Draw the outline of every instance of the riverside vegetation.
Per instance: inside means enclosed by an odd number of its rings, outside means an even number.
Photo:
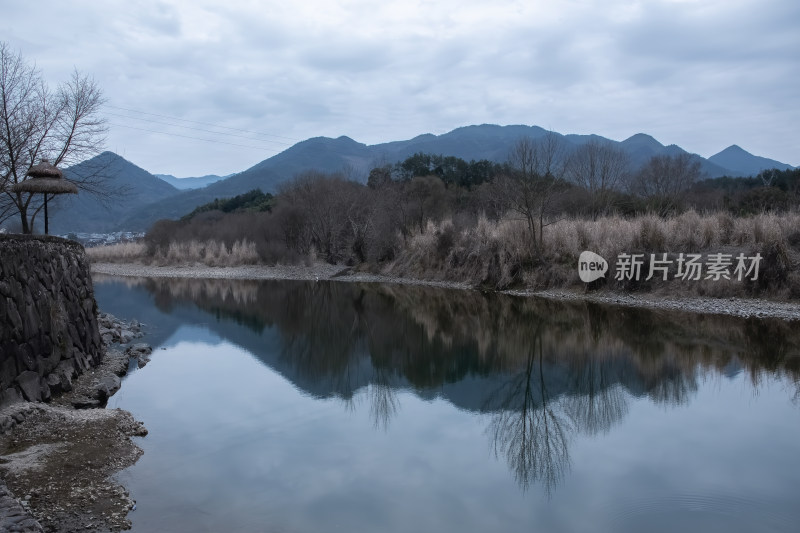
[[[537,140],[522,139],[515,145],[506,163],[464,161],[459,158],[417,154],[398,164],[373,168],[365,185],[336,174],[307,172],[286,183],[275,196],[257,191],[202,206],[180,220],[159,220],[142,242],[90,249],[87,253],[94,262],[141,262],[154,265],[199,264],[218,266],[296,264],[321,261],[394,276],[467,283],[488,289],[541,289],[583,287],[576,274],[579,253],[591,249],[609,261],[609,274],[590,288],[721,297],[744,296],[795,301],[800,295],[800,169],[764,171],[756,177],[701,180],[699,165],[687,155],[657,156],[638,170],[631,171],[623,153],[607,145],[592,142],[567,155],[552,136]],[[674,260],[682,253],[761,256],[758,280],[676,280],[676,264],[671,265],[668,280],[645,280],[651,253]],[[619,253],[645,254],[641,280],[616,280],[612,269]]]

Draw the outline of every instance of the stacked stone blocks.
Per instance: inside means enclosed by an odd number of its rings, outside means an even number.
[[[73,378],[99,363],[103,352],[98,328],[97,311],[88,264],[83,247],[77,243],[56,237],[19,235],[0,235],[0,405],[20,399],[31,401],[48,400],[52,394],[70,390]]]

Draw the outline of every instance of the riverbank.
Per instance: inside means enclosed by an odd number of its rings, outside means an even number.
[[[507,294],[539,297],[558,300],[578,300],[607,305],[680,311],[705,314],[714,314],[736,316],[746,318],[775,318],[795,321],[800,319],[800,305],[759,299],[729,298],[673,297],[646,294],[627,294],[611,292],[597,293],[585,293],[576,291],[560,290],[532,291],[513,291],[502,291]]]
[[[204,265],[159,266],[130,263],[91,263],[91,273],[130,277],[177,278],[250,280],[285,280],[318,281],[326,280],[375,283],[410,284],[449,288],[469,289],[473,287],[466,283],[416,279],[390,276],[356,271],[349,267],[324,263],[309,265],[278,265],[274,266],[254,265],[215,267]]]
[[[250,280],[281,280],[334,281],[375,283],[408,284],[460,289],[475,289],[466,283],[424,280],[375,274],[355,271],[350,268],[326,264],[319,264],[308,266],[265,266],[211,267],[203,265],[164,266],[112,263],[91,263],[92,273],[115,276]],[[630,294],[613,292],[606,290],[588,293],[580,290],[552,289],[543,291],[521,290],[502,291],[506,293],[519,296],[590,301],[601,304],[656,309],[663,309],[706,314],[720,314],[744,317],[775,318],[786,320],[800,320],[800,305],[761,299],[690,297],[672,297],[663,294],[647,293]]]
[[[145,358],[150,348],[140,344],[121,351],[118,332],[129,332],[132,325],[116,320],[109,315],[101,315],[100,320],[111,345],[107,350],[100,364],[78,376],[69,376],[68,390],[53,398],[50,403],[19,402],[4,406],[0,413],[0,531],[43,531],[61,533],[80,531],[122,531],[130,528],[131,524],[126,515],[136,506],[126,489],[113,479],[114,474],[134,464],[143,452],[130,437],[147,435],[147,430],[128,411],[104,408],[109,397],[120,389],[120,377],[127,373],[131,358]]]

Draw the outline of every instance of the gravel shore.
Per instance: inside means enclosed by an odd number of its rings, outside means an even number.
[[[309,266],[299,265],[283,265],[271,266],[251,265],[231,267],[211,267],[203,265],[171,266],[158,266],[135,264],[101,263],[91,263],[92,273],[116,276],[166,278],[230,279],[247,280],[299,280],[314,281],[327,280],[374,283],[412,284],[448,288],[468,289],[473,287],[466,283],[422,280],[394,277],[353,271],[350,267],[345,267],[323,263]]]
[[[132,527],[127,513],[136,506],[126,489],[115,480],[113,475],[135,463],[143,452],[130,438],[145,435],[147,430],[127,412],[119,409],[74,409],[66,406],[37,403],[19,403],[4,407],[0,415],[21,421],[11,430],[0,436],[0,447],[3,459],[0,486],[0,531],[44,531],[56,533],[69,533],[77,531],[120,531]]]
[[[376,283],[408,284],[461,289],[475,289],[467,283],[421,280],[358,272],[349,268],[329,264],[269,266],[210,267],[203,265],[181,266],[155,266],[135,264],[93,263],[91,267],[93,273],[117,276],[260,280],[323,280]],[[528,290],[502,291],[506,294],[562,300],[581,300],[604,304],[655,309],[664,309],[707,314],[720,314],[744,317],[775,318],[786,320],[800,320],[800,303],[778,302],[761,299],[728,298],[672,297],[643,293],[637,295],[609,292],[586,293],[580,290],[551,289],[542,291]]]
[[[791,303],[777,302],[760,299],[726,298],[701,298],[693,297],[677,298],[639,294],[635,295],[609,292],[605,293],[586,293],[575,291],[553,289],[544,291],[504,291],[508,294],[540,297],[559,300],[575,300],[588,301],[602,304],[644,308],[672,310],[697,313],[729,315],[742,317],[775,318],[786,320],[800,320],[800,305]]]
[[[133,358],[142,367],[152,348],[144,344],[128,345],[138,333],[139,324],[121,321],[110,315],[101,314],[100,320],[107,346],[101,363],[77,376],[73,374],[66,376],[67,387],[48,403],[18,401],[0,407],[0,532],[32,532],[71,533],[77,531],[121,531],[131,528],[128,512],[135,508],[135,502],[113,476],[118,472],[134,464],[143,453],[130,437],[147,435],[147,430],[128,411],[104,408],[106,400],[121,387],[120,376],[126,374]]]

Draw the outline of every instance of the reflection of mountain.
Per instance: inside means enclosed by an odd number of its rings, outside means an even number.
[[[581,393],[621,385],[632,394],[680,404],[694,388],[698,365],[726,376],[736,375],[744,364],[754,376],[765,370],[799,372],[796,335],[788,323],[605,307],[582,303],[565,303],[464,291],[342,283],[271,282],[212,280],[129,280],[130,288],[98,278],[97,291],[102,309],[156,326],[153,343],[161,342],[183,323],[203,324],[223,338],[246,349],[312,395],[351,397],[358,389],[374,383],[410,388],[423,397],[441,396],[466,409],[482,411],[494,409],[481,399],[525,365],[528,349],[534,340],[542,341],[548,390],[557,395]],[[281,350],[277,354],[266,340],[278,334]],[[485,394],[475,394],[483,386]]]
[[[725,378],[746,371],[753,380],[768,373],[800,376],[800,333],[786,323],[603,307],[584,303],[565,303],[492,294],[415,287],[323,282],[235,282],[223,280],[137,280],[129,290],[117,282],[98,282],[96,293],[101,309],[157,326],[150,342],[162,342],[183,323],[202,324],[218,336],[245,349],[302,390],[317,397],[339,397],[349,402],[358,390],[365,389],[375,425],[387,425],[397,408],[396,389],[409,389],[422,398],[443,398],[460,408],[490,414],[490,433],[496,454],[505,457],[522,487],[537,480],[552,489],[569,467],[568,443],[577,433],[592,434],[606,431],[625,416],[629,395],[649,397],[652,401],[668,404],[685,403],[691,398],[702,375],[711,373]]]
[[[189,301],[178,302],[170,298],[168,302],[160,302],[143,284],[142,279],[127,279],[123,281],[103,275],[93,274],[95,296],[101,312],[107,312],[125,320],[135,319],[146,325],[144,342],[148,342],[155,347],[161,345],[184,324],[206,324],[210,319],[208,312],[201,309]]]

